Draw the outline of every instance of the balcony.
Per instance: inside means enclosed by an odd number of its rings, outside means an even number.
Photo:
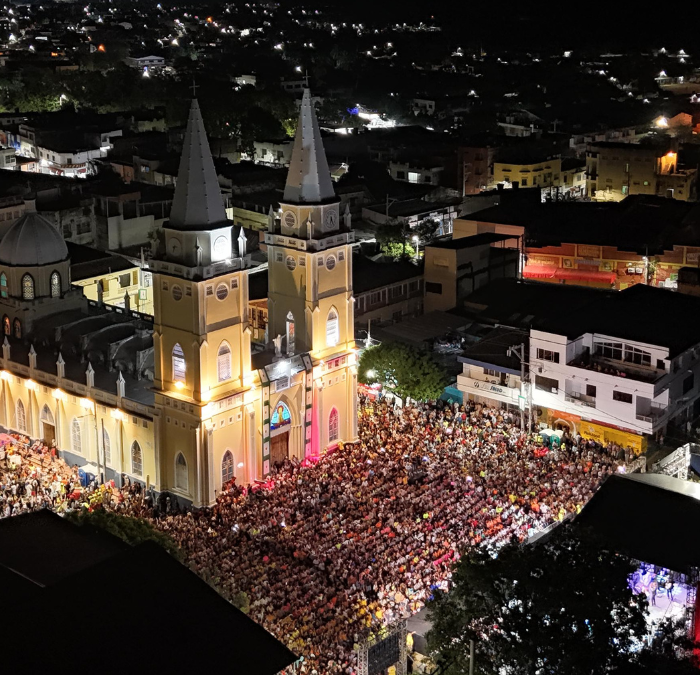
[[[573,392],[571,393],[565,393],[565,400],[570,403],[587,407],[595,408],[596,404],[596,400],[595,397],[585,395],[579,393]]]
[[[645,422],[651,424],[658,422],[665,415],[668,410],[667,406],[655,403],[652,402],[650,407],[648,409],[641,412],[637,410],[636,417],[637,421]]]
[[[568,363],[567,365],[612,376],[630,379],[651,384],[657,381],[666,374],[666,371],[654,369],[649,367],[639,366],[630,363],[592,355],[586,352]]]

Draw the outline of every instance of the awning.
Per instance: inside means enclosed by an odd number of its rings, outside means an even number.
[[[553,265],[526,265],[523,270],[523,278],[555,278],[555,275],[559,268]]]
[[[523,278],[529,278],[536,279],[540,278],[577,281],[591,281],[603,283],[614,283],[616,279],[616,273],[585,269],[564,269],[553,266],[541,265],[526,265],[523,270]]]

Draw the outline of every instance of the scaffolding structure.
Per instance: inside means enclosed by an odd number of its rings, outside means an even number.
[[[396,670],[396,675],[407,675],[407,624],[406,620],[401,620],[372,634],[361,644],[356,647],[358,662],[358,675],[378,675],[386,670],[390,666],[394,666]],[[391,654],[392,663],[386,663],[386,657]]]
[[[678,448],[669,455],[658,462],[654,463],[652,467],[653,473],[657,473],[687,480],[690,463],[691,454],[700,454],[700,445],[692,443],[688,443]]]

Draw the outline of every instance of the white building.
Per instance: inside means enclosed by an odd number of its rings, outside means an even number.
[[[639,451],[645,447],[645,437],[666,431],[669,423],[683,430],[700,415],[700,298],[642,285],[636,285],[618,293],[609,294],[572,311],[562,307],[561,316],[541,322],[530,329],[528,365],[531,377],[533,413],[541,426],[564,428],[604,443],[612,441]],[[502,406],[518,402],[520,383],[512,364],[507,368],[503,362],[504,342],[499,350],[492,346],[480,365],[472,354],[482,344],[485,351],[487,346],[485,340],[465,352],[463,374],[458,377],[458,388],[472,400],[483,399]]]
[[[254,159],[255,163],[276,167],[288,167],[291,160],[293,145],[293,138],[265,141],[254,141]]]
[[[521,363],[517,356],[509,351],[514,346],[525,345],[525,355],[529,341],[529,332],[509,328],[498,327],[483,337],[481,341],[467,348],[458,359],[463,365],[463,372],[457,376],[457,387],[463,394],[464,398],[486,405],[509,409],[515,411],[520,409],[520,398],[523,394],[521,383]]]
[[[436,186],[440,184],[440,180],[444,167],[439,164],[423,166],[408,162],[390,161],[388,166],[390,175],[396,180],[406,182],[417,184],[426,184]]]
[[[148,55],[150,56],[134,57],[127,57],[125,60],[126,65],[140,70],[158,68],[163,68],[165,65],[165,58],[160,56]]]

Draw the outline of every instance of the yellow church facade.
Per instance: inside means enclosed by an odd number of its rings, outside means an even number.
[[[200,507],[214,502],[218,493],[234,479],[239,485],[265,479],[276,464],[288,459],[312,461],[343,442],[357,439],[357,382],[352,285],[352,233],[349,213],[340,214],[309,92],[305,92],[280,218],[273,218],[265,235],[269,259],[269,344],[265,350],[252,352],[248,281],[249,260],[244,232],[228,221],[197,101],[192,103],[170,220],[164,224],[161,250],[149,264],[153,277],[153,378],[138,396],[130,396],[120,372],[111,391],[88,362],[79,377],[67,376],[61,355],[49,366],[37,362],[36,355],[13,357],[10,350],[21,348],[6,338],[0,361],[0,426],[55,444],[66,459],[103,479],[126,477]],[[55,261],[46,262],[36,276],[47,273]]]

